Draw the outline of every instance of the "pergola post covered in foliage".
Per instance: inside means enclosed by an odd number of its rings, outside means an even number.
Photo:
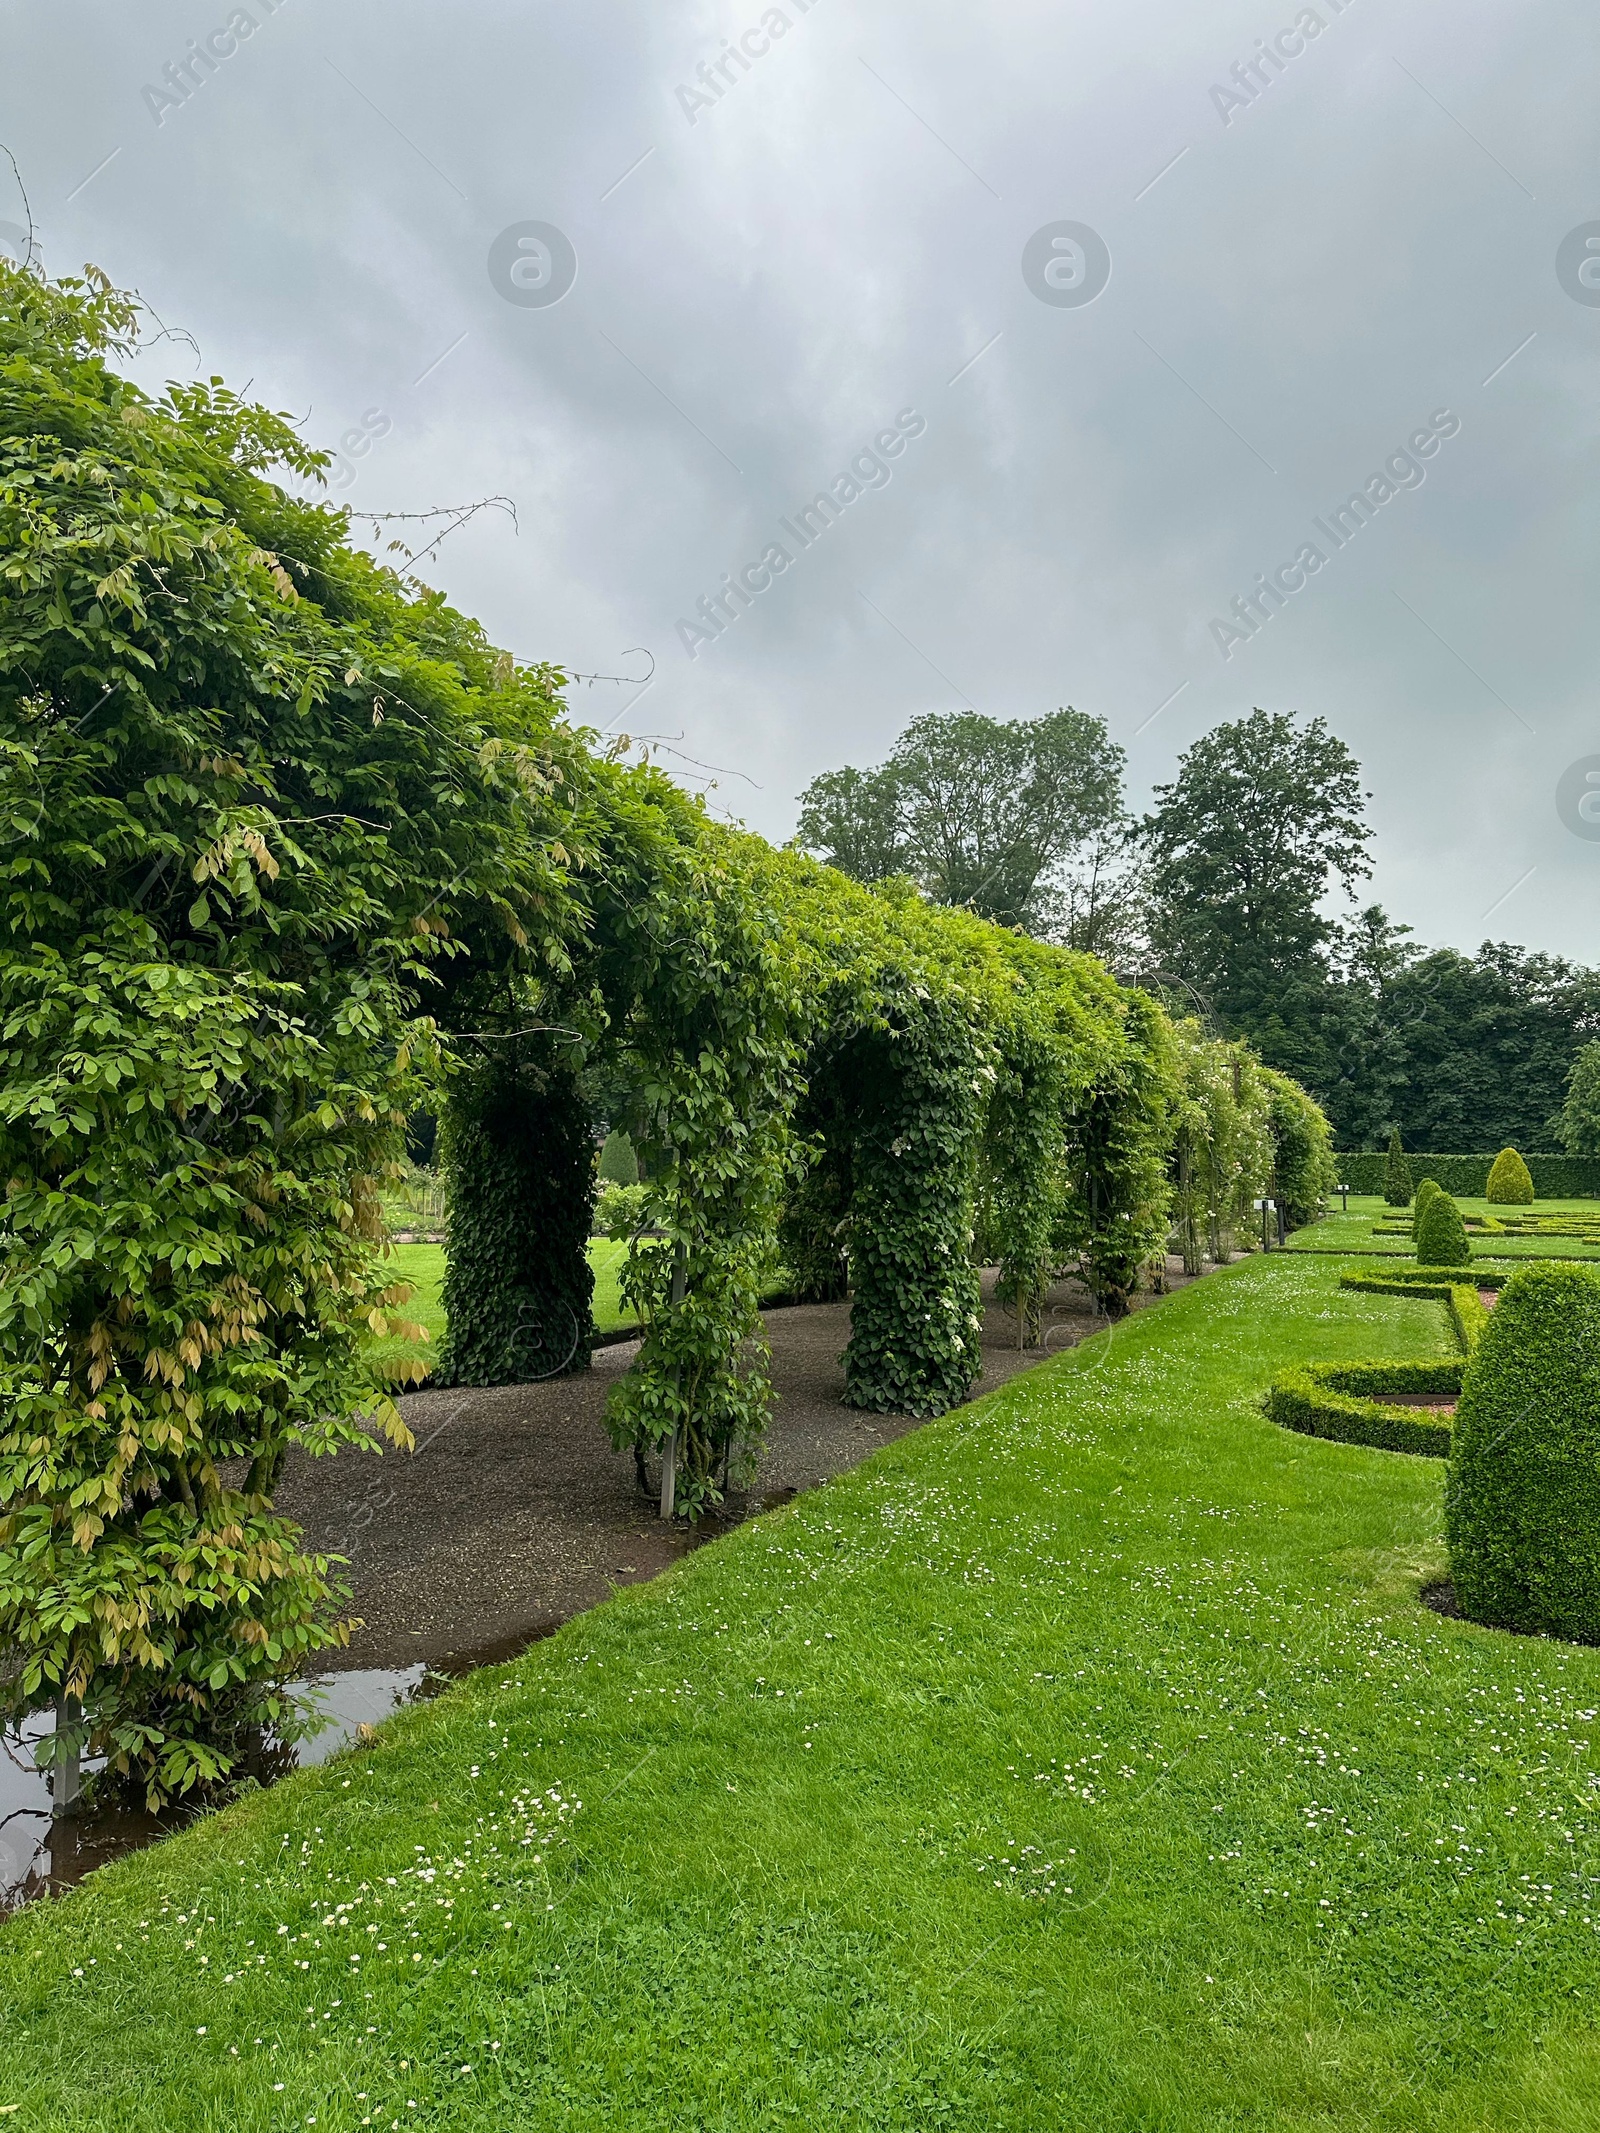
[[[1174,1223],[1186,1274],[1200,1274],[1208,1248],[1213,1261],[1221,1264],[1231,1249],[1232,1239],[1246,1223],[1254,1199],[1266,1194],[1272,1182],[1275,1144],[1269,1129],[1269,1096],[1247,1047],[1206,1034],[1198,1021],[1187,1017],[1172,1026],[1178,1080],[1170,1122]]]
[[[211,382],[177,385],[153,401],[115,367],[138,340],[138,308],[98,280],[55,285],[0,260],[0,820],[9,826],[0,950],[0,1158],[9,1193],[0,1243],[0,1643],[21,1658],[6,1699],[14,1714],[82,1702],[71,1740],[158,1801],[227,1772],[250,1729],[296,1722],[281,1682],[346,1633],[334,1569],[272,1504],[287,1454],[410,1440],[364,1354],[407,1292],[388,1281],[379,1186],[399,1158],[434,1040],[421,1004],[456,951],[451,921],[469,904],[508,934],[549,944],[564,926],[565,789],[503,765],[552,726],[543,680],[500,661],[475,627],[347,547],[343,514],[290,498],[266,470],[314,478],[321,464],[287,424]]]
[[[1098,1307],[1114,1318],[1125,1314],[1141,1273],[1164,1249],[1170,1198],[1165,1162],[1169,1141],[1169,1108],[1175,1085],[1170,1029],[1158,1005],[1143,993],[1124,994],[1122,1038],[1116,1056],[1075,1111],[1069,1125],[1069,1163],[1073,1180],[1062,1240],[1078,1253],[1086,1285]]]
[[[1094,959],[1004,935],[998,944],[1009,982],[996,1017],[997,1068],[988,1104],[983,1153],[993,1250],[998,1259],[997,1301],[1017,1314],[1019,1346],[1035,1345],[1041,1336],[1044,1299],[1050,1283],[1071,1253],[1063,1242],[1072,1220],[1068,1135],[1071,1117],[1118,1054],[1122,1043],[1118,988]]]
[[[999,1257],[996,1301],[1017,1316],[1019,1349],[1037,1345],[1041,1336],[1044,1304],[1055,1262],[1054,1236],[1066,1188],[1062,1125],[1064,1076],[1059,1051],[1043,1031],[1018,1018],[1000,1035],[994,1084],[989,1101],[983,1149],[993,1229]]]
[[[719,1474],[738,1450],[753,1451],[765,1427],[772,1397],[759,1325],[759,1296],[773,1265],[800,1054],[793,970],[779,948],[779,919],[761,896],[748,841],[702,819],[671,863],[669,901],[644,930],[646,961],[624,1037],[636,1080],[633,1104],[625,1123],[647,1169],[647,1222],[623,1272],[621,1287],[645,1326],[639,1357],[609,1398],[608,1421],[615,1441],[642,1453],[674,1451],[676,1505],[693,1516],[716,1498]]]
[[[1274,1179],[1281,1212],[1289,1229],[1301,1228],[1315,1219],[1327,1194],[1337,1182],[1338,1168],[1331,1151],[1331,1130],[1322,1109],[1290,1077],[1266,1066],[1255,1069],[1267,1096],[1267,1121],[1274,1148]]]
[[[594,1146],[589,1115],[570,1063],[570,1048],[554,1037],[523,1039],[512,1034],[477,1041],[476,1057],[455,1076],[443,1123],[443,1158],[450,1185],[450,1242],[443,1296],[447,1328],[434,1377],[439,1384],[485,1386],[533,1381],[589,1368],[593,1342],[591,1307],[594,1279],[587,1252],[594,1195]]]
[[[852,1292],[851,1333],[844,1357],[847,1402],[858,1409],[938,1415],[964,1400],[981,1368],[979,1283],[971,1252],[976,1153],[990,1068],[987,1049],[964,1004],[908,990],[885,1001],[881,1017],[847,1037],[831,1067],[838,1083],[849,1090],[855,1128],[850,1228]]]

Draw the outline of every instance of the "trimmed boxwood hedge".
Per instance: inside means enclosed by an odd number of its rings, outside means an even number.
[[[1466,1265],[1472,1256],[1463,1219],[1454,1197],[1439,1189],[1425,1201],[1417,1222],[1415,1253],[1418,1263],[1433,1266],[1458,1267]]]
[[[1312,1436],[1424,1456],[1449,1457],[1452,1432],[1449,1418],[1383,1403],[1381,1393],[1434,1393],[1450,1397],[1460,1393],[1464,1366],[1462,1357],[1433,1360],[1303,1365],[1277,1374],[1266,1397],[1266,1413],[1277,1424]]]
[[[1407,1226],[1413,1236],[1417,1234],[1427,1203],[1443,1189],[1431,1177],[1425,1177],[1418,1182],[1410,1210],[1410,1218]],[[1398,1232],[1401,1226],[1397,1223],[1389,1226],[1385,1233]]]
[[[1353,1269],[1341,1275],[1341,1287],[1371,1293],[1389,1293],[1444,1301],[1452,1330],[1465,1354],[1473,1352],[1491,1315],[1481,1301],[1479,1290],[1499,1291],[1510,1275],[1479,1270],[1475,1268],[1447,1269],[1409,1267],[1379,1274]]]
[[[1341,1276],[1342,1288],[1442,1301],[1462,1355],[1453,1358],[1304,1364],[1277,1374],[1264,1402],[1268,1416],[1282,1426],[1326,1439],[1427,1456],[1450,1456],[1451,1420],[1387,1404],[1382,1393],[1460,1394],[1465,1369],[1489,1321],[1475,1271],[1411,1267],[1381,1274],[1352,1269]],[[1485,1276],[1480,1286],[1498,1289],[1507,1275]]]
[[[1600,1279],[1578,1267],[1546,1264],[1521,1269],[1511,1278],[1465,1375],[1446,1496],[1446,1523],[1455,1596],[1465,1616],[1492,1626],[1600,1643],[1600,1381],[1594,1362],[1600,1347]]]
[[[1600,1197],[1600,1157],[1580,1157],[1555,1154],[1533,1154],[1525,1157],[1537,1196],[1542,1199]],[[1454,1154],[1408,1153],[1406,1158],[1414,1182],[1428,1176],[1456,1197],[1483,1198],[1495,1154]],[[1353,1194],[1384,1195],[1386,1154],[1381,1151],[1339,1154],[1335,1158],[1342,1181]]]
[[[1442,1296],[1450,1285],[1465,1286],[1473,1290],[1487,1289],[1497,1292],[1502,1289],[1514,1269],[1475,1264],[1454,1268],[1415,1265],[1409,1263],[1377,1271],[1362,1267],[1350,1267],[1341,1274],[1341,1286],[1375,1292],[1416,1291],[1429,1296]]]
[[[1396,1208],[1405,1208],[1411,1204],[1414,1188],[1414,1177],[1404,1152],[1399,1131],[1395,1130],[1391,1134],[1384,1160],[1384,1196],[1389,1205]]]

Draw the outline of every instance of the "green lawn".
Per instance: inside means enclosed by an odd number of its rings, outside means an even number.
[[[1421,1609],[1418,1585],[1442,1566],[1440,1464],[1287,1435],[1257,1405],[1271,1371],[1290,1360],[1447,1352],[1440,1306],[1339,1291],[1336,1262],[1280,1255],[1241,1261],[872,1459],[383,1728],[376,1743],[291,1779],[0,1929],[0,2099],[20,2129],[550,2128],[569,2132],[796,2127],[1179,2133],[1583,2131],[1600,2123],[1600,1758],[1600,1652],[1486,1632]]]
[[[445,1269],[445,1249],[437,1244],[395,1245],[392,1254],[393,1277],[410,1282],[416,1290],[411,1302],[399,1308],[404,1316],[425,1327],[430,1339],[425,1345],[396,1338],[372,1342],[372,1358],[384,1365],[416,1357],[428,1360],[436,1352],[446,1324],[441,1298]],[[589,1258],[596,1277],[592,1313],[601,1333],[615,1332],[634,1323],[633,1314],[622,1305],[618,1277],[627,1252],[626,1244],[596,1237],[589,1245]]]
[[[1380,1197],[1350,1195],[1348,1214],[1335,1201],[1330,1215],[1291,1234],[1289,1250],[1314,1251],[1386,1252],[1412,1257],[1412,1242],[1404,1235],[1374,1234],[1375,1226],[1401,1211],[1390,1210]],[[1575,1239],[1472,1235],[1473,1255],[1497,1260],[1547,1257],[1600,1260],[1600,1249]],[[1529,1212],[1540,1215],[1581,1214],[1593,1220],[1600,1212],[1600,1204],[1593,1200],[1539,1200],[1532,1210],[1509,1210],[1513,1213]],[[1463,1198],[1456,1202],[1466,1216],[1504,1215],[1508,1212],[1481,1199]]]

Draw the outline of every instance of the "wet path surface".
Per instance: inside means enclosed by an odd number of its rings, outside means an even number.
[[[754,1476],[695,1532],[664,1524],[638,1487],[632,1454],[614,1451],[602,1420],[606,1395],[638,1351],[634,1342],[597,1350],[593,1370],[580,1377],[475,1391],[418,1391],[400,1402],[417,1444],[414,1453],[291,1459],[277,1502],[304,1529],[310,1549],[344,1556],[359,1628],[331,1671],[306,1684],[333,1721],[272,1772],[326,1760],[364,1724],[375,1724],[446,1677],[513,1656],[623,1585],[642,1582],[752,1514],[823,1482],[920,1425],[909,1417],[862,1414],[841,1406],[848,1307],[842,1303],[775,1308],[764,1315],[778,1400]],[[53,1723],[42,1714],[0,1744],[0,1911],[77,1882],[99,1865],[182,1824],[124,1810],[51,1821],[49,1783],[33,1762],[33,1747]],[[1051,1291],[1043,1349],[1017,1350],[1015,1322],[992,1305],[992,1274],[985,1274],[984,1369],[973,1398],[1101,1329],[1082,1288],[1065,1282]]]
[[[607,1596],[614,1587],[649,1579],[697,1543],[681,1528],[664,1527],[638,1486],[632,1454],[613,1450],[603,1420],[607,1394],[638,1352],[632,1342],[598,1350],[589,1374],[528,1385],[473,1391],[418,1391],[400,1402],[418,1447],[413,1454],[292,1461],[278,1497],[282,1509],[305,1528],[309,1546],[348,1557],[354,1613],[364,1620],[346,1655],[351,1666],[458,1665],[470,1654],[501,1646],[505,1656]],[[724,1516],[735,1523],[774,1498],[816,1486],[919,1425],[909,1417],[862,1414],[841,1405],[849,1307],[841,1303],[773,1309],[764,1315],[778,1400],[756,1470],[745,1489],[731,1489]],[[1041,1360],[1041,1350],[1017,1351],[1015,1322],[990,1304],[985,1313],[983,1374],[974,1397]],[[1046,1335],[1048,1353],[1073,1345],[1099,1326],[1080,1287],[1063,1283],[1052,1292]],[[712,1538],[723,1522],[712,1518],[696,1538]]]

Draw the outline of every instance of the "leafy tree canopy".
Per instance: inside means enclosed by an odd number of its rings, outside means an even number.
[[[1600,1155],[1600,1042],[1590,1042],[1579,1051],[1569,1071],[1565,1097],[1556,1124],[1557,1135],[1564,1150],[1570,1155],[1589,1157]]]
[[[1321,976],[1317,955],[1334,931],[1322,908],[1331,890],[1349,889],[1370,871],[1359,763],[1320,717],[1298,725],[1293,715],[1256,710],[1247,719],[1218,725],[1180,757],[1176,779],[1156,789],[1157,807],[1140,825],[1152,865],[1156,949],[1175,969],[1211,995],[1222,1015],[1248,1025],[1271,1014],[1287,983],[1303,985]]]
[[[1268,1063],[1292,1075],[1324,1103],[1342,1146],[1378,1147],[1397,1125],[1407,1147],[1427,1151],[1488,1151],[1504,1145],[1549,1146],[1578,1051],[1600,1033],[1600,975],[1507,943],[1485,943],[1474,957],[1452,949],[1425,950],[1376,903],[1341,921],[1329,900],[1353,890],[1370,869],[1359,764],[1324,722],[1259,711],[1211,730],[1186,753],[1140,828],[1150,867],[1154,953],[1209,1001],[1222,1027],[1248,1037]]]
[[[1068,707],[1041,719],[1001,722],[975,712],[925,715],[908,724],[886,763],[876,770],[845,769],[820,776],[801,797],[800,843],[863,882],[910,874],[937,903],[965,908],[1004,925],[1044,934],[1056,915],[1061,871],[1082,846],[1119,819],[1123,752],[1109,740],[1103,721]]]
[[[1576,967],[1562,959],[1506,943],[1484,943],[1473,957],[1445,948],[1418,957],[1390,982],[1385,1009],[1404,1046],[1405,1076],[1393,1108],[1410,1148],[1479,1153],[1509,1144],[1535,1150],[1553,1145],[1572,1067],[1586,1041],[1600,1034],[1600,974]]]

